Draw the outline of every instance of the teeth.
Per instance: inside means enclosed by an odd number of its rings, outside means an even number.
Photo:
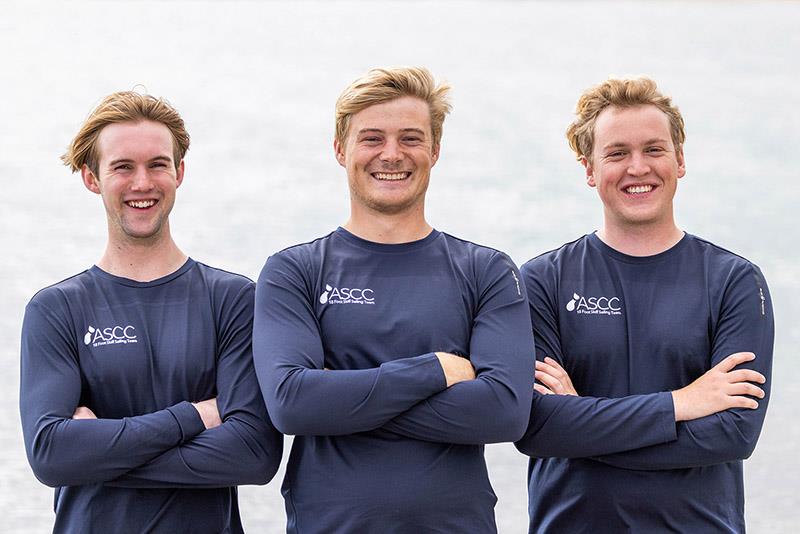
[[[637,186],[631,186],[626,188],[626,192],[633,194],[650,192],[654,188],[650,185],[641,185]]]
[[[381,180],[399,180],[403,179],[407,177],[409,173],[405,172],[398,173],[375,173],[374,175],[376,179]]]
[[[139,208],[148,208],[154,205],[155,204],[155,200],[142,200],[140,201],[128,201],[127,204],[132,207]]]

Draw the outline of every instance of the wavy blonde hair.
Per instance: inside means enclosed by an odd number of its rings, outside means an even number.
[[[337,99],[335,111],[335,139],[343,146],[347,136],[351,117],[362,110],[373,105],[387,102],[405,96],[420,98],[429,106],[434,150],[440,146],[444,119],[452,107],[447,96],[451,87],[445,83],[436,84],[434,78],[428,70],[422,67],[393,67],[372,69],[349,85]]]
[[[189,147],[190,139],[183,120],[179,114],[166,100],[133,91],[122,91],[106,96],[91,112],[70,144],[67,150],[61,157],[62,162],[74,172],[79,171],[86,164],[95,175],[98,170],[99,156],[97,148],[97,141],[102,128],[111,124],[131,121],[136,122],[147,120],[162,123],[169,129],[173,140],[173,159],[177,169]]]
[[[591,160],[594,141],[594,128],[597,118],[602,111],[610,106],[625,108],[646,105],[653,105],[666,114],[669,120],[671,135],[676,152],[681,150],[685,141],[684,121],[677,106],[672,104],[671,98],[660,93],[654,80],[646,77],[637,78],[611,78],[602,83],[587,90],[579,97],[575,112],[577,116],[567,129],[566,134],[570,146],[579,160],[583,158]]]

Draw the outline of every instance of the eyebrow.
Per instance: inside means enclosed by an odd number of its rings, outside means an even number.
[[[607,150],[615,148],[623,148],[629,146],[629,143],[617,142],[611,143],[603,146],[601,150]],[[660,143],[664,143],[668,141],[668,139],[660,138],[652,138],[645,141],[642,145],[650,145]]]
[[[129,158],[128,158],[120,158],[109,162],[108,166],[113,166],[122,163],[132,163],[135,161]],[[148,160],[148,162],[163,161],[168,163],[172,161],[170,157],[161,155]]]
[[[385,133],[385,131],[381,129],[377,128],[365,128],[358,131],[359,136],[360,135],[368,133]],[[425,131],[421,129],[417,128],[403,128],[398,131],[405,133],[410,132],[418,133],[424,135],[425,135]]]

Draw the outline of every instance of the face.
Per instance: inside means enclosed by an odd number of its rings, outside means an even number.
[[[584,159],[588,185],[596,188],[604,205],[605,223],[621,229],[644,225],[674,225],[672,201],[676,191],[678,179],[685,175],[685,167],[682,151],[676,151],[671,137],[669,121],[667,115],[651,104],[630,108],[608,107],[598,115],[594,128],[594,146],[591,161]]]
[[[172,137],[166,125],[151,121],[112,123],[102,129],[97,140],[98,157],[97,176],[86,166],[81,170],[85,186],[102,197],[107,215],[110,240],[135,241],[156,241],[169,235],[168,217],[174,203],[176,190],[182,182],[184,166],[182,161],[177,169],[173,158]]]
[[[353,115],[344,144],[334,141],[334,147],[337,160],[347,170],[352,209],[388,214],[394,214],[416,209],[422,210],[431,170],[438,158],[438,147],[433,146],[429,107],[425,101],[414,97],[403,97],[371,106]]]

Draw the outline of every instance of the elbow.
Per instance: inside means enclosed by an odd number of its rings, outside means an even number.
[[[65,470],[65,465],[61,462],[54,461],[51,455],[44,454],[43,451],[34,450],[29,453],[29,463],[36,478],[43,484],[53,488],[70,485],[74,485],[74,482]]]
[[[519,408],[518,410],[507,410],[493,419],[493,427],[490,438],[486,443],[515,442],[522,439],[527,430],[528,422],[528,412]]]

